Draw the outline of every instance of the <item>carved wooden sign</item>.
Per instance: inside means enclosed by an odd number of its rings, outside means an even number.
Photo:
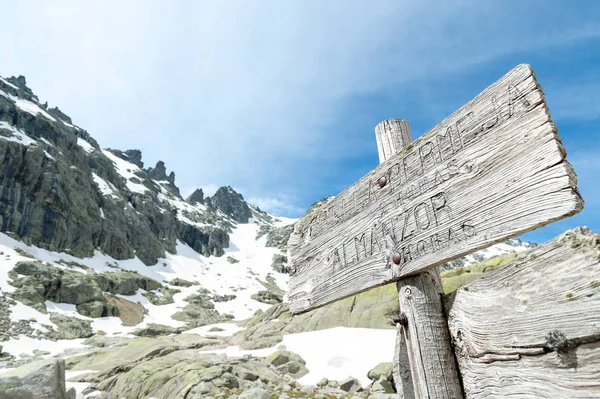
[[[577,213],[583,208],[583,202],[577,190],[574,170],[566,160],[566,155],[533,70],[529,65],[519,65],[464,106],[387,161],[376,168],[325,205],[305,215],[297,224],[289,242],[290,259],[292,266],[289,296],[292,313],[300,313],[425,270]]]

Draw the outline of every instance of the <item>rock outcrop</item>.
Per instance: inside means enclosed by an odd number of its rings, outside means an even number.
[[[189,203],[194,204],[192,203],[197,203],[204,204],[204,194],[202,189],[197,189],[185,200]]]
[[[65,380],[65,360],[52,360],[38,364],[33,364],[29,369],[25,368],[15,373],[11,372],[0,375],[0,398],[5,399],[76,399],[76,394],[73,388],[67,391]]]
[[[158,282],[133,272],[123,271],[118,271],[107,273],[97,273],[91,270],[87,273],[82,273],[78,271],[62,269],[52,266],[48,266],[36,261],[29,262],[19,262],[9,274],[12,278],[11,284],[17,289],[11,295],[14,299],[34,308],[41,312],[46,313],[45,301],[76,305],[79,312],[83,315],[91,317],[100,317],[110,315],[119,316],[118,310],[107,302],[105,292],[115,295],[135,295],[139,288],[148,291],[156,290],[162,287]]]
[[[241,223],[247,223],[248,219],[252,217],[252,212],[242,195],[238,193],[230,187],[228,186],[219,188],[213,196],[206,199],[206,200],[211,206],[229,216],[234,220]]]
[[[25,243],[53,251],[66,252],[78,257],[88,257],[98,250],[118,260],[137,257],[148,265],[153,265],[167,253],[174,253],[177,240],[184,242],[201,254],[207,256],[221,256],[230,243],[228,233],[232,226],[231,221],[246,223],[254,214],[242,196],[229,187],[220,188],[211,199],[205,198],[201,190],[197,190],[187,202],[183,200],[175,183],[175,172],[168,173],[164,161],[158,161],[155,167],[144,169],[141,152],[137,150],[122,151],[113,149],[103,151],[98,144],[85,130],[72,125],[71,119],[60,109],[39,104],[38,99],[26,85],[25,77],[0,80],[0,232],[9,233]]]

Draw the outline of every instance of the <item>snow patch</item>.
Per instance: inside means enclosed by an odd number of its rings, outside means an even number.
[[[94,182],[98,185],[100,191],[104,196],[108,196],[112,198],[119,199],[120,199],[120,196],[118,195],[118,191],[115,186],[100,177],[94,173],[92,173]]]
[[[26,100],[20,98],[9,94],[9,98],[14,102],[16,106],[22,110],[35,116],[39,114],[52,121],[56,122],[56,119],[49,114],[33,102]]]
[[[41,137],[40,140],[41,141],[52,147],[54,147],[54,145],[45,138],[43,137]]]
[[[91,154],[95,149],[90,143],[83,139],[79,137],[77,139],[77,145],[79,145],[86,152]]]
[[[82,375],[92,373],[98,373],[94,370],[82,370],[78,371],[65,371],[66,389],[68,390],[74,387],[76,394],[76,399],[84,399],[83,391],[91,385],[91,383],[85,382],[80,382],[70,381],[70,379],[75,378]],[[93,395],[87,395],[84,397],[90,397]]]
[[[1,81],[5,84],[17,90],[19,90],[19,88],[13,84],[4,79],[0,77],[0,81]]]
[[[142,178],[137,177],[134,172],[141,170],[138,166],[128,162],[116,156],[110,152],[106,150],[102,150],[103,154],[107,157],[113,162],[118,173],[126,180],[126,184],[128,188],[131,192],[139,193],[143,194],[149,189],[142,184],[134,182],[129,180],[134,178],[140,180]]]
[[[370,383],[367,373],[378,364],[382,362],[391,362],[396,338],[396,329],[389,330],[360,328],[337,327],[329,329],[285,335],[281,344],[276,345],[284,345],[289,351],[299,354],[305,361],[309,373],[298,380],[301,384],[314,385],[323,378],[341,380],[351,376],[359,380],[363,387]],[[276,347],[254,350],[241,350],[237,345],[223,349],[208,351],[204,353],[222,353],[232,357],[239,357],[248,354],[258,357],[265,357],[276,351]]]
[[[17,300],[15,305],[11,307],[11,311],[10,318],[12,322],[23,320],[28,320],[35,319],[38,323],[55,326],[50,320],[49,314],[44,314],[31,307],[25,305],[18,301]]]
[[[3,348],[3,352],[6,352],[16,357],[17,360],[25,356],[30,356],[34,355],[34,351],[39,350],[49,352],[49,354],[43,356],[43,358],[51,357],[62,353],[68,349],[80,349],[89,348],[89,346],[82,343],[85,339],[61,340],[54,341],[43,339],[36,339],[24,336],[21,336],[17,338],[11,338],[7,341],[2,342]]]
[[[0,139],[15,142],[27,146],[38,143],[33,139],[32,139],[23,132],[14,127],[8,123],[4,121],[0,121],[0,129],[4,129],[9,131],[13,135],[8,137],[0,134]]]

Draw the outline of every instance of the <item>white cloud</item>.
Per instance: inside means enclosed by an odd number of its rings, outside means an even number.
[[[295,198],[282,194],[277,197],[251,197],[246,201],[257,206],[262,210],[274,215],[288,217],[299,217],[306,209],[297,205],[298,201]]]
[[[317,181],[345,173],[342,162],[376,151],[372,127],[366,132],[343,124],[349,111],[344,107],[347,101],[391,87],[403,94],[404,83],[469,73],[469,68],[516,51],[552,46],[598,35],[598,26],[589,12],[569,26],[564,17],[571,5],[547,7],[543,1],[517,2],[440,1],[432,3],[386,0],[375,3],[362,1],[315,1],[288,2],[260,0],[239,2],[64,1],[51,2],[8,2],[2,5],[4,34],[0,36],[0,74],[24,74],[41,99],[56,104],[96,138],[104,148],[141,148],[147,165],[161,158],[176,175],[181,187],[201,186],[209,196],[210,188],[225,184],[247,187],[243,194],[291,211],[294,206],[277,195],[281,192],[300,198],[310,193]]]

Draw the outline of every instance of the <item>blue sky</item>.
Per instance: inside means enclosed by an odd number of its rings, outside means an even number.
[[[541,242],[577,225],[587,225],[600,232],[600,28],[600,1],[439,1],[435,2],[401,1],[194,1],[144,2],[14,1],[0,0],[4,26],[0,41],[0,76],[24,75],[41,100],[60,107],[105,147],[142,149],[145,164],[152,167],[159,158],[176,174],[176,181],[185,195],[200,186],[210,193],[220,186],[230,185],[265,210],[283,216],[298,216],[317,199],[338,193],[378,165],[374,126],[385,118],[407,118],[416,139],[519,63],[530,63],[535,70],[568,153],[568,160],[575,165],[586,206],[581,214],[527,234],[523,238]]]

